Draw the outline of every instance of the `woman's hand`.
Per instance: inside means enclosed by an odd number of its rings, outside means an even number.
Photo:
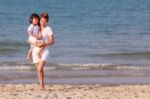
[[[37,41],[35,42],[35,46],[40,47],[45,47],[51,45],[55,44],[54,43],[54,39],[53,35],[51,35],[48,37],[48,41],[47,42],[43,42]]]
[[[38,47],[45,47],[45,43],[43,42],[35,42],[35,45]]]

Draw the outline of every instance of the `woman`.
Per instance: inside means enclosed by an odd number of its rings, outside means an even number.
[[[35,46],[38,46],[36,47],[35,48],[34,46],[32,55],[33,59],[33,63],[37,64],[36,65],[38,78],[40,87],[40,90],[44,90],[45,88],[44,77],[44,73],[43,69],[46,63],[47,57],[48,59],[49,51],[49,46],[54,44],[54,38],[52,29],[48,26],[47,25],[48,20],[49,22],[49,17],[47,12],[43,12],[45,13],[41,13],[40,18],[40,31],[42,35],[43,39],[43,42],[36,42]],[[39,47],[44,47],[44,52],[43,50],[40,60],[39,58],[37,52],[38,54]]]

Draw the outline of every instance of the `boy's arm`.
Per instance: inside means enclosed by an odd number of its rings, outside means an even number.
[[[33,37],[38,38],[38,35],[34,35],[30,30],[28,33],[28,35]]]
[[[28,43],[35,46],[37,45],[29,40],[27,40]]]

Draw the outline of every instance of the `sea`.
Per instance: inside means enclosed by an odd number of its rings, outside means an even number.
[[[49,50],[50,54],[46,66],[44,67],[45,75],[45,82],[48,84],[98,84],[102,85],[135,84],[150,84],[150,5],[150,0],[12,0],[0,0],[0,83],[38,83],[35,66],[26,59],[28,48],[29,50],[30,46],[27,42],[28,37],[27,30],[28,26],[30,25],[28,20],[30,15],[33,13],[39,14],[43,12],[48,12],[50,19],[48,24],[52,29],[54,33],[55,44],[51,46]]]

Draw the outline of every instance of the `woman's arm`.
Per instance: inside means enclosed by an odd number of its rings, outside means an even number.
[[[55,36],[52,35],[48,36],[48,41],[46,42],[38,42],[37,41],[36,46],[41,47],[45,47],[49,45],[53,45],[54,43],[54,37]]]

